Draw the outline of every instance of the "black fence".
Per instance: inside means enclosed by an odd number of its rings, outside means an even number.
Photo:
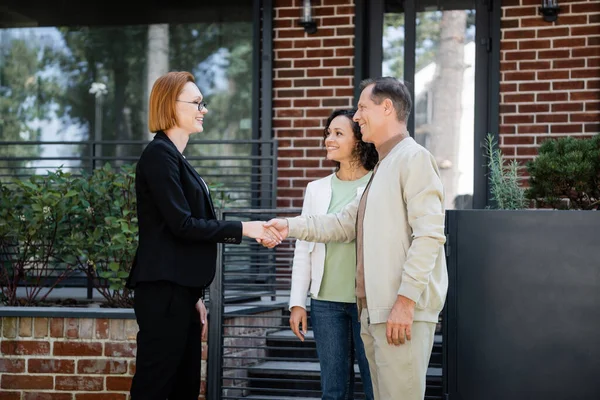
[[[252,240],[244,239],[241,245],[221,245],[220,249],[216,275],[209,292],[209,328],[207,374],[207,400],[251,399],[256,400],[281,400],[285,399],[316,400],[321,398],[320,371],[310,319],[310,305],[307,306],[309,331],[304,342],[295,337],[290,330],[288,305],[291,285],[291,276],[295,239],[288,239],[274,249],[266,249]],[[442,343],[440,326],[437,333],[427,380],[427,400],[442,400]],[[273,210],[225,210],[220,217],[227,220],[268,220],[276,216],[291,217],[300,214],[300,209]],[[355,364],[355,399],[364,399],[359,371]]]
[[[212,188],[216,204],[229,208],[274,208],[277,194],[277,140],[233,140],[229,141],[209,140],[190,140],[185,151],[186,157]],[[49,170],[54,171],[58,169],[75,174],[100,168],[107,163],[114,167],[135,163],[149,141],[129,140],[112,141],[0,141],[0,180],[7,183],[12,177],[25,178],[34,174],[45,174]]]
[[[531,400],[535,399],[570,400],[595,400],[600,398],[600,382],[597,378],[600,367],[600,348],[598,344],[600,292],[600,263],[598,259],[600,219],[600,212],[594,211],[521,210],[517,211],[483,210],[451,211],[447,213],[449,288],[445,329],[446,352],[445,365],[447,371],[446,390],[450,399],[473,400]]]

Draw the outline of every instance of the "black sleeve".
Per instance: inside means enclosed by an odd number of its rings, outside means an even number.
[[[171,149],[158,145],[148,148],[140,162],[140,170],[153,198],[160,212],[163,216],[168,226],[175,236],[188,240],[218,243],[240,243],[242,239],[242,223],[238,221],[228,221],[196,218],[192,217],[190,208],[181,185],[180,176],[180,164],[177,156]]]

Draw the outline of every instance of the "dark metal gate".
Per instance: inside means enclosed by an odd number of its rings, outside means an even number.
[[[520,211],[462,210],[448,212],[448,252],[450,281],[445,320],[447,391],[450,400],[542,400],[596,400],[600,398],[600,346],[598,342],[600,327],[600,213],[593,211],[566,211],[532,210]]]

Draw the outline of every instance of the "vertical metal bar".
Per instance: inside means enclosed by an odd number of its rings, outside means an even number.
[[[415,112],[414,108],[415,94],[414,90],[416,55],[415,51],[416,47],[416,9],[415,0],[405,0],[404,3],[405,23],[404,30],[405,49],[404,54],[404,81],[408,83],[408,87],[413,104],[413,105],[407,124],[407,128],[411,136],[414,137],[415,122],[414,119]]]
[[[448,210],[446,214],[446,232],[449,242],[449,246],[452,250],[451,255],[447,257],[447,265],[449,280],[449,284],[446,302],[443,312],[442,319],[442,370],[443,372],[442,377],[443,393],[448,395],[455,394],[456,390],[457,378],[456,366],[457,354],[457,343],[456,339],[457,329],[457,316],[456,309],[457,295],[456,290],[458,259],[457,249],[458,225],[458,218],[460,211],[452,210]]]
[[[360,83],[366,76],[366,62],[365,51],[366,53],[365,42],[366,31],[368,24],[368,20],[366,16],[366,11],[365,0],[355,0],[355,28],[354,32],[355,36],[354,43],[354,103],[356,104],[360,96]]]
[[[253,47],[252,52],[252,113],[252,139],[256,140],[261,138],[260,128],[261,106],[261,0],[253,0],[253,38],[252,43]],[[251,205],[254,209],[260,207],[260,177],[259,173],[260,169],[260,160],[256,159],[251,161],[250,179],[251,181]],[[251,152],[252,156],[259,156],[262,149],[260,143],[256,142],[251,145]]]
[[[370,52],[368,60],[368,77],[373,78],[380,77],[382,73],[383,51],[383,26],[385,6],[384,0],[370,0],[369,3],[368,15],[369,21],[369,52]]]
[[[261,138],[264,142],[261,142],[261,154],[271,154],[271,143],[267,141],[272,140],[272,103],[273,45],[273,0],[262,0],[262,37],[261,60]],[[274,187],[270,187],[269,180],[270,175],[268,158],[263,158],[261,162],[261,180],[260,204],[262,208],[268,208],[273,207],[276,199],[273,195],[274,191]]]
[[[488,174],[487,164],[482,146],[485,142],[486,133],[492,133],[498,140],[499,136],[499,127],[500,73],[499,69],[500,61],[500,20],[501,10],[499,1],[485,0],[478,0],[476,6],[476,54],[475,87],[475,99],[474,112],[475,116],[474,135],[474,166],[473,209],[483,209],[488,205],[491,197],[487,178]]]
[[[223,368],[222,364],[223,352],[223,332],[222,327],[224,306],[223,275],[223,258],[224,244],[218,244],[216,267],[215,277],[209,288],[209,330],[207,365],[206,379],[207,387],[207,400],[220,400],[222,394],[221,387]],[[221,210],[217,210],[217,219],[221,219],[225,218],[224,214]]]

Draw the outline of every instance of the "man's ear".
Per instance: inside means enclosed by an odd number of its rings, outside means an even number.
[[[391,100],[392,99],[386,98],[383,102],[385,114],[388,115],[394,111],[393,104]]]

